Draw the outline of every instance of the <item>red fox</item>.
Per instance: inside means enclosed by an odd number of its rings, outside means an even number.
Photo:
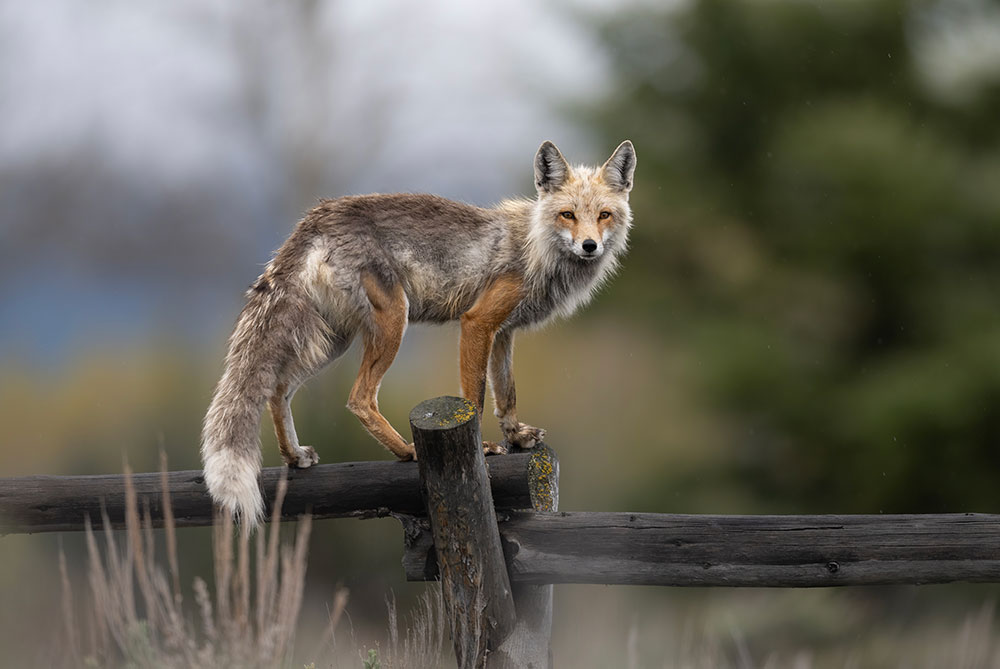
[[[544,141],[534,158],[535,199],[506,200],[493,208],[482,208],[429,195],[402,194],[353,196],[324,201],[305,216],[247,292],[247,301],[230,339],[225,369],[205,417],[201,447],[206,485],[215,501],[252,529],[265,511],[257,480],[260,468],[259,421],[265,404],[269,407],[282,457],[289,467],[309,467],[320,460],[313,447],[299,445],[290,410],[291,398],[302,383],[344,352],[359,334],[363,343],[363,360],[347,404],[371,435],[402,461],[414,458],[415,450],[380,414],[377,399],[380,382],[394,359],[408,323],[461,321],[460,372],[462,393],[482,412],[488,375],[505,443],[529,449],[544,438],[544,430],[518,422],[511,357],[515,329],[538,326],[558,315],[567,316],[590,299],[596,288],[613,272],[625,247],[633,216],[628,203],[637,159],[631,142],[625,140],[600,168],[570,166],[553,143]],[[504,444],[485,443],[486,453],[504,453]]]

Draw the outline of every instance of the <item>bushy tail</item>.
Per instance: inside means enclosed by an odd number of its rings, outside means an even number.
[[[201,449],[205,482],[214,501],[233,515],[246,529],[254,529],[263,518],[264,502],[258,482],[261,465],[259,426],[264,406],[276,383],[275,365],[266,355],[273,354],[262,325],[266,322],[267,301],[251,295],[251,300],[241,315],[231,339],[224,372],[204,420]]]

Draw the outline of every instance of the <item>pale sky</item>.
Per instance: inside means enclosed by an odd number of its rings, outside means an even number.
[[[594,147],[570,119],[583,106],[599,100],[609,86],[602,53],[582,13],[608,10],[605,3],[467,2],[345,1],[321,3],[315,16],[302,11],[313,3],[272,0],[46,0],[42,2],[0,0],[0,178],[6,186],[0,213],[0,352],[33,350],[117,337],[128,339],[194,323],[208,331],[228,329],[241,292],[302,213],[320,197],[375,191],[426,191],[485,205],[511,195],[531,195],[532,158],[542,140],[553,139],[575,163],[602,160],[613,147]],[[294,170],[311,168],[312,183]]]
[[[316,2],[281,0],[0,0],[0,355],[11,341],[30,349],[50,346],[49,337],[96,338],[196,321],[209,330],[228,328],[239,294],[304,211],[320,198],[363,192],[424,191],[486,205],[511,195],[531,195],[531,160],[540,142],[553,139],[573,163],[602,161],[614,146],[596,146],[574,119],[613,89],[605,54],[586,17],[608,17],[632,4],[683,6],[688,0],[465,1],[347,0]],[[947,0],[924,5],[910,17],[910,34],[924,81],[945,98],[976,94],[984,80],[1000,80],[1000,13],[987,0]]]
[[[431,190],[453,195],[499,196],[531,174],[514,176],[515,169],[531,165],[532,152],[544,138],[564,142],[570,150],[580,147],[582,139],[553,108],[553,102],[568,108],[597,99],[605,89],[607,73],[592,37],[564,5],[515,0],[500,2],[374,2],[359,0],[323,4],[318,20],[322,37],[310,63],[294,13],[283,10],[281,3],[187,0],[161,0],[152,2],[50,0],[0,3],[0,91],[0,163],[22,163],[97,143],[116,164],[127,170],[153,170],[157,177],[179,185],[214,178],[222,171],[267,169],[266,139],[240,116],[249,64],[264,90],[266,127],[281,137],[295,135],[299,124],[310,132],[307,142],[327,148],[329,167],[347,190]]]

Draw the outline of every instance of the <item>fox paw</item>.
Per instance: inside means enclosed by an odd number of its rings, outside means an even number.
[[[499,444],[495,442],[483,441],[483,450],[485,455],[503,454],[507,454],[507,449],[503,444]]]
[[[416,461],[417,457],[415,447],[413,443],[407,444],[407,450],[402,454],[396,453],[397,457],[400,462]]]
[[[299,450],[296,453],[297,459],[293,462],[288,462],[288,466],[302,469],[307,468],[318,463],[320,459],[314,448],[310,446],[300,446]]]
[[[507,442],[512,446],[524,449],[530,449],[542,442],[545,436],[545,430],[521,423],[518,423],[515,430],[504,430],[504,436]]]

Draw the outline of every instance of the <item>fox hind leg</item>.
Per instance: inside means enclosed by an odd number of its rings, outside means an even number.
[[[289,467],[306,468],[319,462],[319,457],[314,448],[310,446],[301,446],[298,441],[292,417],[290,402],[299,385],[292,386],[286,382],[282,382],[277,385],[274,393],[268,402],[280,451],[283,459]]]
[[[302,346],[298,355],[286,362],[268,402],[274,428],[282,458],[288,467],[307,468],[319,462],[319,457],[313,447],[299,444],[291,409],[292,398],[302,383],[345,352],[350,345],[353,335],[349,330],[333,333],[324,322],[312,322],[312,327],[304,327],[299,333],[299,341],[308,342],[312,345]]]
[[[359,373],[349,397],[348,409],[356,415],[369,433],[401,460],[412,460],[415,456],[414,446],[406,442],[379,411],[377,396],[381,381],[396,356],[407,324],[408,306],[405,294],[401,285],[386,286],[379,280],[369,275],[362,275],[362,283],[372,307],[371,317],[368,324],[362,328],[363,342],[363,357]]]

